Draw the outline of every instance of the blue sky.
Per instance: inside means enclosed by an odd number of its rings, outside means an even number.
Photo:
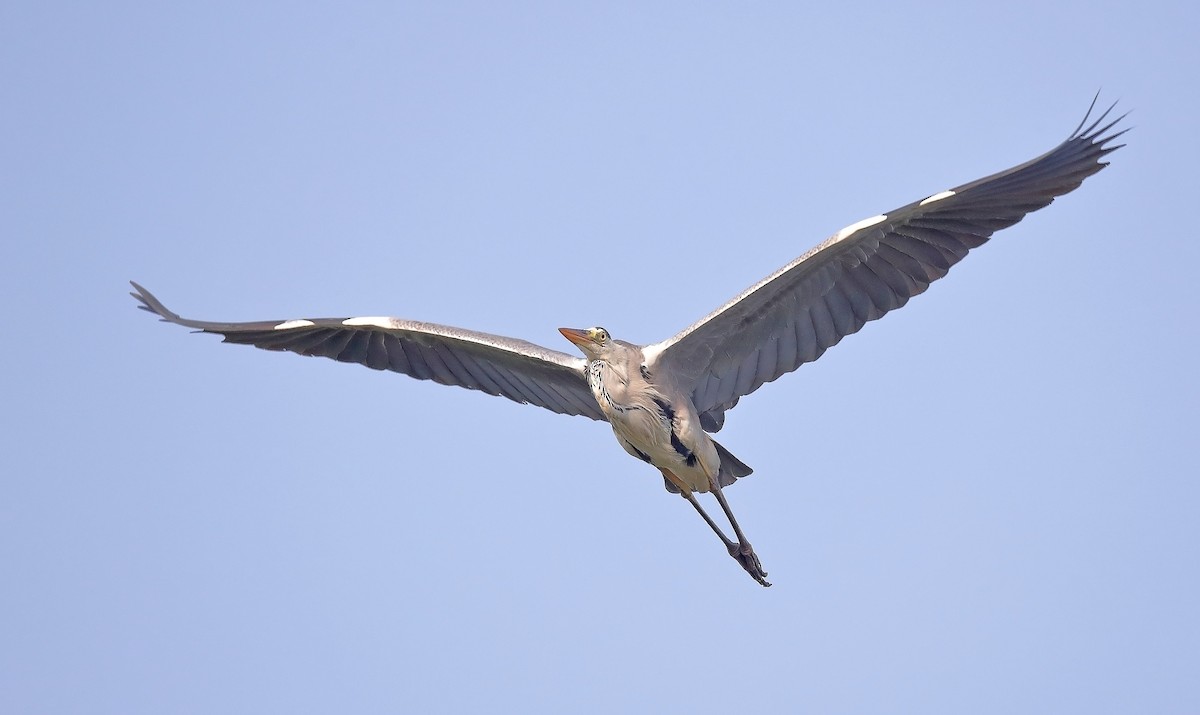
[[[0,710],[16,713],[639,712],[1196,712],[1200,630],[1196,348],[1196,133],[1196,5],[1153,2],[1122,10],[1081,3],[869,5],[567,4],[15,3],[0,9],[0,291],[8,311],[0,488]],[[125,293],[134,278],[183,315],[220,321],[387,314],[509,334],[568,351],[555,327],[598,325],[636,343],[664,339],[844,225],[1029,159],[1055,145],[1077,124],[1096,90],[1132,112],[1127,146],[1078,191],[1002,233],[912,303],[742,402],[730,415],[721,441],[757,471],[727,494],[776,585],[764,591],[740,571],[683,501],[664,492],[658,474],[624,454],[605,425],[364,368],[231,346],[153,321]]]

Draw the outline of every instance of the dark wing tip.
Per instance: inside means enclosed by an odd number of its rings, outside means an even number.
[[[137,290],[129,292],[131,296],[139,302],[137,308],[157,315],[162,322],[169,322],[188,327],[196,328],[195,332],[205,332],[204,328],[194,321],[190,321],[167,309],[155,296],[142,286],[134,281],[129,282]]]
[[[1074,138],[1080,134],[1083,127],[1087,122],[1095,108],[1095,106],[1102,90],[1098,89],[1091,102],[1088,109],[1080,123],[1070,134],[1069,139]],[[1112,107],[1108,108],[1110,112]]]
[[[1103,123],[1117,105],[1117,101],[1113,102],[1098,116],[1088,124],[1100,94],[1097,93],[1080,123],[1068,138],[1067,142],[1083,141],[1089,144],[1098,145],[1106,153],[1120,148],[1124,145],[1108,147],[1104,146],[1129,131],[1133,127],[1128,127],[1114,133],[1108,133],[1112,128],[1126,118],[1133,110],[1127,111],[1107,123]]]
[[[157,298],[146,289],[134,281],[129,282],[136,289],[129,294],[139,302],[138,308],[155,314],[159,316],[161,320],[170,322],[177,321],[180,317],[167,309]]]

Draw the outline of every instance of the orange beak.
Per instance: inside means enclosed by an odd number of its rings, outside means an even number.
[[[559,328],[559,332],[568,340],[574,344],[581,347],[585,345],[593,343],[588,331],[579,329],[569,328]]]

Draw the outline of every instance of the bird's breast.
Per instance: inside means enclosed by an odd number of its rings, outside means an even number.
[[[706,486],[699,460],[706,453],[701,443],[707,442],[702,434],[698,437],[690,427],[696,421],[688,419],[690,405],[684,405],[677,400],[672,400],[639,374],[631,379],[598,361],[589,366],[588,382],[620,443],[633,455],[660,468],[666,468],[681,476],[694,469],[699,480],[697,488],[703,490]]]

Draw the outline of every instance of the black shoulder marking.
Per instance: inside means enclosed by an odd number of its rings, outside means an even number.
[[[675,451],[685,458],[685,463],[689,466],[694,466],[696,461],[696,457],[694,453],[685,446],[679,439],[673,429],[670,436],[671,444]]]
[[[654,396],[653,400],[658,407],[663,416],[670,422],[673,424],[675,419],[675,412],[669,403],[664,400]],[[671,436],[674,440],[674,435]]]
[[[625,443],[633,452],[638,458],[647,463],[651,463],[651,457],[640,450],[630,442],[626,441]]]

